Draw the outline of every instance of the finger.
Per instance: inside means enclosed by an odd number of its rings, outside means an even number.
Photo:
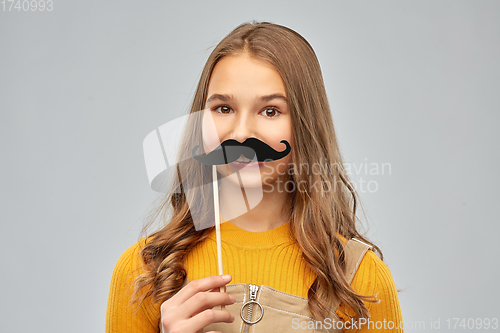
[[[186,321],[185,326],[188,332],[195,331],[202,329],[210,324],[218,322],[222,322],[231,323],[234,321],[234,316],[230,312],[223,310],[219,310],[209,309],[200,313]]]
[[[231,322],[234,320],[234,316],[227,311],[223,310],[213,310],[212,307],[221,304],[226,304],[228,305],[234,303],[234,297],[224,293],[211,294],[207,292],[200,292],[189,300],[178,307],[172,308],[161,316],[162,325],[166,327],[171,327],[172,324],[181,324],[181,332],[192,332],[193,323],[190,323],[194,317],[201,315],[196,322],[203,322],[200,318],[204,318],[207,320],[212,318],[218,322],[222,321]],[[205,324],[196,330],[203,328],[209,324]],[[225,315],[220,313],[228,313]],[[189,329],[185,328],[189,325]],[[196,306],[191,305],[196,303]],[[203,304],[209,304],[204,306]],[[232,321],[226,321],[230,319]]]
[[[235,301],[235,297],[226,293],[212,292],[214,293],[206,292],[200,292],[195,295],[182,304],[174,310],[176,313],[175,315],[182,319],[187,319],[193,317],[202,312],[208,309],[211,309],[216,306],[233,304]]]
[[[217,287],[210,290],[208,291],[211,292],[226,292],[226,286],[221,286],[223,287]]]
[[[168,301],[170,306],[178,306],[182,304],[193,296],[199,292],[209,291],[215,288],[218,288],[223,286],[230,282],[232,278],[230,275],[215,275],[196,280],[190,282],[177,293],[172,297]]]

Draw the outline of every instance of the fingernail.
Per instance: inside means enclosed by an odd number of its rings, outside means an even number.
[[[231,302],[235,302],[235,297],[233,295],[229,295],[229,297],[231,301]]]
[[[222,279],[227,281],[231,280],[231,276],[227,274],[226,275],[222,275]]]
[[[235,317],[232,313],[231,316],[232,321],[234,321]]]

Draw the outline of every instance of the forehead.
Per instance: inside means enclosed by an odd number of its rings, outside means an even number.
[[[279,93],[286,95],[284,83],[278,71],[270,64],[261,59],[244,55],[231,55],[223,58],[215,65],[209,83],[208,92],[208,96],[215,93],[227,94],[231,94],[237,97],[253,95],[266,95],[272,93]]]

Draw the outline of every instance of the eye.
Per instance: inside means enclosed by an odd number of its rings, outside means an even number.
[[[213,109],[213,110],[219,112],[217,113],[225,114],[229,114],[232,110],[229,106],[225,105],[220,105],[222,106],[219,106]]]
[[[278,116],[278,115],[282,113],[277,109],[277,108],[271,107],[262,111],[261,113],[265,116],[269,118],[273,118]]]

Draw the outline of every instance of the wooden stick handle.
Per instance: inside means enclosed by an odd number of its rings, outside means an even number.
[[[216,237],[217,251],[218,269],[219,275],[223,275],[222,251],[221,246],[220,220],[219,207],[219,196],[218,185],[216,165],[213,165],[212,168],[213,184],[214,206]],[[221,309],[224,310],[225,306],[221,304]],[[226,287],[224,286],[222,291],[226,292]],[[221,291],[221,288],[218,290]]]

